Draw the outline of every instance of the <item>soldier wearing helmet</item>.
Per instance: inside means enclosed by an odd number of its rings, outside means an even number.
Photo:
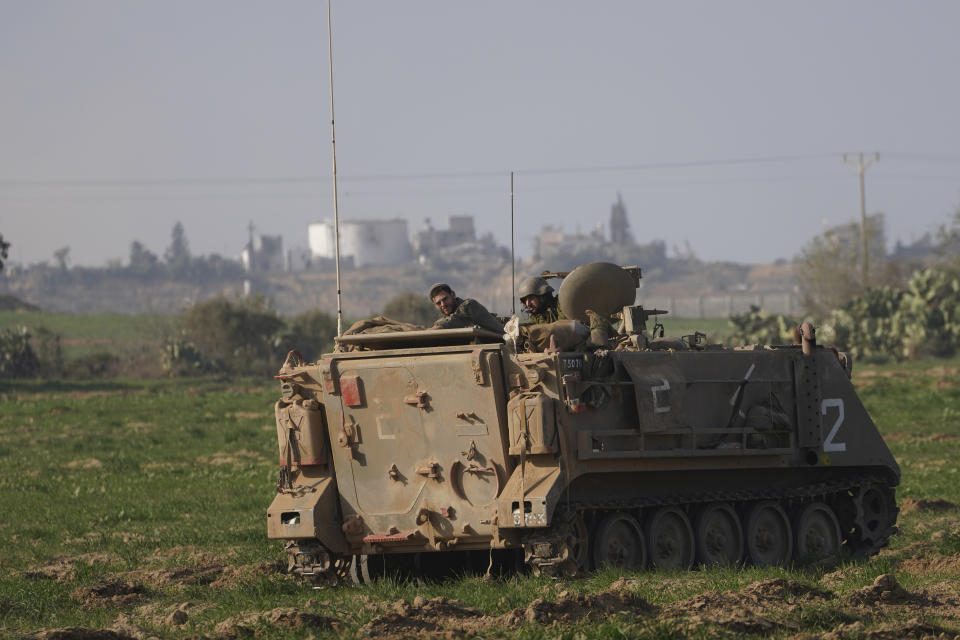
[[[554,290],[543,277],[530,277],[522,281],[518,289],[518,295],[521,303],[530,317],[530,324],[543,324],[555,322],[567,318],[559,308],[557,299],[553,294]]]

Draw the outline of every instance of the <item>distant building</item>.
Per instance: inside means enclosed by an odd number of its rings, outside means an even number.
[[[370,266],[391,266],[405,263],[411,261],[411,251],[406,220],[397,218],[389,220],[363,220],[341,221],[340,226],[340,250],[341,260],[352,262],[354,267],[359,268]],[[308,241],[312,257],[322,261],[336,258],[334,224],[331,219],[308,225]]]
[[[578,231],[573,234],[566,234],[562,228],[554,226],[545,226],[534,240],[534,260],[548,260],[555,257],[587,253],[602,253],[606,251],[607,241],[602,224],[598,224],[594,230],[585,234]]]
[[[928,232],[918,239],[906,244],[898,239],[895,243],[893,250],[889,257],[890,261],[901,262],[925,262],[936,258],[937,254],[937,244]]]
[[[247,272],[263,272],[280,271],[285,269],[285,258],[282,245],[282,235],[271,236],[253,233],[253,228],[251,224],[250,229],[250,238],[242,250],[240,258],[243,269]]]
[[[610,238],[612,243],[623,245],[633,245],[634,241],[630,229],[629,222],[625,206],[622,199],[622,195],[618,192],[617,197],[617,202],[613,204],[611,208],[610,225]]]
[[[464,215],[448,216],[446,229],[433,228],[429,218],[425,220],[425,228],[415,233],[413,239],[414,252],[420,264],[435,269],[463,268],[468,269],[486,268],[504,263],[509,263],[510,255],[506,248],[497,245],[491,233],[477,237],[473,216]]]
[[[476,235],[473,216],[465,215],[448,216],[447,229],[437,229],[432,226],[429,217],[425,221],[425,228],[415,233],[413,237],[413,246],[414,254],[421,258],[425,257],[429,258],[439,250],[453,246],[476,242]]]

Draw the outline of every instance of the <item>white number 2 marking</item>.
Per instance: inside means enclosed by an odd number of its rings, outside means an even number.
[[[837,418],[824,441],[822,449],[826,452],[842,452],[846,451],[846,442],[834,442],[837,433],[844,420],[844,404],[842,399],[839,398],[823,399],[821,410],[822,415],[826,416],[830,407],[836,407],[838,410]]]

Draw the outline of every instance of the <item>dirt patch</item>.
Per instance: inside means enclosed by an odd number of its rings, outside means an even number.
[[[906,622],[881,626],[873,629],[867,630],[864,624],[860,621],[840,625],[831,631],[821,634],[802,633],[792,636],[787,640],[890,640],[935,638],[949,640],[956,639],[960,636],[942,627],[913,619]]]
[[[132,571],[126,574],[126,579],[159,587],[174,585],[184,586],[195,585],[208,585],[218,580],[227,569],[227,565],[219,564],[205,564],[207,565],[176,567],[160,569]]]
[[[138,627],[129,616],[125,614],[120,614],[114,621],[112,625],[106,631],[112,631],[125,636],[135,638],[138,640],[158,640],[154,635]]]
[[[538,597],[526,607],[515,609],[501,616],[489,616],[456,600],[440,597],[428,599],[418,596],[411,604],[403,599],[392,604],[391,611],[372,620],[360,629],[363,636],[391,639],[436,634],[446,637],[470,637],[485,629],[496,628],[511,628],[524,623],[555,624],[567,624],[579,621],[606,619],[617,613],[628,613],[636,617],[648,617],[656,614],[659,609],[627,590],[628,582],[621,578],[605,591],[597,594],[573,594],[562,590],[554,601]]]
[[[670,605],[664,610],[667,617],[682,618],[697,625],[708,624],[720,626],[735,633],[769,634],[777,631],[796,629],[796,624],[771,618],[767,612],[789,613],[812,601],[829,599],[833,597],[832,593],[794,581],[780,578],[775,578],[752,583],[738,591],[718,592],[710,591]]]
[[[228,413],[227,412],[226,417],[232,417],[238,419],[261,419],[265,417],[265,412],[241,411],[236,412]]]
[[[790,580],[779,578],[773,578],[752,583],[738,591],[719,592],[709,591],[669,606],[669,611],[680,612],[722,610],[724,608],[737,607],[764,608],[804,604],[811,601],[829,599],[833,597],[833,593]]]
[[[931,539],[935,539],[938,534],[946,534],[957,530],[960,525],[960,519],[953,516],[941,516],[941,517],[921,522],[916,525],[915,530],[918,533],[928,533]]]
[[[226,565],[229,559],[235,556],[235,551],[229,551],[222,553],[215,553],[192,546],[175,546],[167,549],[156,549],[151,555],[146,558],[146,562],[153,564],[161,563],[171,560],[180,560],[194,566],[199,565],[208,565],[217,564]]]
[[[893,574],[882,574],[876,578],[873,584],[862,588],[846,596],[845,603],[851,606],[905,605],[913,604],[918,605],[936,605],[940,603],[924,592],[912,593],[901,587]]]
[[[503,616],[503,624],[512,626],[524,621],[550,624],[557,622],[563,624],[585,619],[607,618],[615,614],[626,612],[637,617],[646,617],[657,613],[658,609],[641,598],[627,591],[621,591],[612,585],[610,590],[597,594],[570,594],[563,590],[555,601],[549,601],[543,598],[536,599],[524,609],[517,609]]]
[[[92,610],[100,609],[108,606],[117,607],[129,606],[141,601],[146,598],[146,591],[141,583],[132,580],[122,579],[112,579],[100,583],[92,587],[77,588],[70,596],[80,602],[85,609]]]
[[[94,564],[108,564],[114,562],[117,558],[112,554],[101,552],[96,552],[70,556],[61,556],[54,559],[51,564],[26,571],[22,575],[27,578],[46,578],[53,579],[59,582],[65,582],[72,579],[77,565],[84,564],[90,566]]]
[[[259,453],[245,449],[233,453],[223,452],[218,452],[210,456],[200,456],[195,460],[199,463],[217,466],[231,464],[237,464],[242,462],[259,461],[264,459]]]
[[[134,570],[125,574],[124,578],[157,587],[182,587],[200,585],[208,585],[214,588],[221,589],[236,587],[256,577],[281,573],[286,575],[282,564],[269,562],[246,565],[234,566],[218,562],[202,562],[195,564],[166,568]]]
[[[960,556],[956,555],[948,556],[922,556],[922,555],[905,559],[899,563],[898,568],[912,575],[922,576],[941,573],[951,573],[960,575]]]
[[[463,605],[460,601],[441,597],[428,599],[418,596],[411,604],[404,600],[399,600],[392,605],[393,610],[372,620],[361,628],[361,634],[368,637],[387,638],[402,638],[446,631],[463,633],[467,630],[475,631],[483,627],[492,625],[492,618],[485,618],[486,624],[482,624],[484,617],[480,611]]]
[[[139,638],[109,629],[89,629],[81,627],[66,627],[58,629],[43,629],[24,636],[31,640],[140,640]]]
[[[72,461],[64,465],[68,468],[73,469],[91,469],[100,468],[103,466],[102,462],[95,458],[90,458],[88,459],[81,459]]]
[[[338,629],[343,625],[339,619],[302,611],[295,608],[278,608],[270,611],[246,614],[229,618],[216,625],[215,632],[220,638],[229,639],[252,636],[263,637],[271,637],[269,627],[278,627],[292,629],[308,628],[321,630]]]
[[[172,605],[164,606],[156,604],[148,604],[137,608],[136,615],[145,620],[150,624],[157,627],[167,626],[172,627],[182,626],[189,620],[190,616],[207,608],[211,605],[197,605],[188,601]]]
[[[958,508],[957,504],[941,499],[920,499],[904,498],[900,508],[900,513],[905,514],[919,511],[930,512],[939,512],[953,510]]]
[[[80,391],[76,391],[63,394],[63,397],[74,399],[86,399],[98,397],[107,397],[119,395],[127,395],[127,390],[116,390]]]
[[[229,566],[224,569],[218,578],[211,583],[212,588],[225,589],[237,587],[246,582],[257,577],[278,574],[282,575],[292,580],[296,580],[296,576],[286,573],[286,565],[281,562],[266,562],[254,564],[237,566]]]

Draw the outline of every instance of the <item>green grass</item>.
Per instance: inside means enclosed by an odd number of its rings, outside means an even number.
[[[0,330],[25,326],[33,330],[43,327],[60,336],[65,356],[78,357],[97,352],[107,352],[122,356],[144,347],[158,345],[163,335],[172,331],[176,316],[104,314],[90,315],[40,311],[36,312],[7,312],[0,312]]]
[[[371,586],[317,591],[275,571],[245,574],[224,584],[147,584],[146,603],[164,611],[187,600],[198,606],[184,627],[166,626],[131,606],[79,607],[74,591],[136,570],[199,566],[212,562],[247,568],[283,560],[282,543],[265,539],[265,511],[274,494],[276,445],[271,406],[278,392],[275,381],[191,379],[149,381],[122,379],[81,382],[0,382],[0,598],[0,637],[15,636],[38,629],[77,626],[96,629],[110,626],[120,613],[132,614],[139,626],[166,639],[213,633],[217,623],[241,613],[291,607],[337,617],[346,625],[337,631],[271,628],[264,633],[279,638],[359,637],[360,627],[388,610],[396,600],[412,601],[416,596],[456,598],[492,617],[524,608],[537,598],[556,600],[561,592],[593,594],[605,589],[622,574],[608,569],[582,579],[559,581],[522,575],[487,581],[473,575],[440,583],[385,580]],[[960,392],[956,377],[937,368],[958,366],[958,359],[900,366],[858,366],[854,380],[869,411],[901,464],[904,475],[898,498],[939,498],[960,504],[960,476],[954,463],[960,453]],[[913,590],[960,577],[956,572],[921,574],[907,572],[898,563],[912,554],[908,547],[916,542],[930,545],[928,553],[947,557],[960,553],[960,512],[913,513],[903,515],[889,551],[866,561],[847,561],[838,571],[837,597],[868,585],[881,573],[894,572],[904,587]],[[775,569],[707,569],[686,573],[640,572],[629,574],[631,592],[660,608],[709,592],[737,591],[763,578],[785,578],[820,588],[824,571],[807,568]],[[645,617],[624,613],[555,627],[532,623],[482,631],[482,636],[518,638],[745,637],[726,627],[661,616]],[[879,621],[828,602],[817,603],[767,614],[815,635],[858,619],[871,626]],[[28,576],[24,573],[79,554],[105,554],[101,563],[79,565],[66,581]],[[885,610],[879,622],[904,621],[911,613]],[[784,638],[795,632],[783,626],[770,635]],[[956,632],[956,619],[942,623]]]

